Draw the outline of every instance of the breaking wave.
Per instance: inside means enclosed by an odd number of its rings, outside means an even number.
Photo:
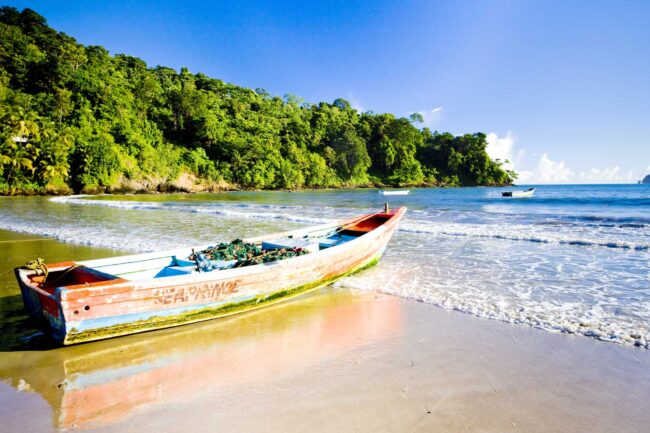
[[[628,249],[642,251],[650,250],[650,242],[627,239],[630,235],[626,233],[613,237],[594,231],[587,234],[593,237],[575,237],[565,231],[551,230],[537,230],[529,225],[514,225],[504,226],[484,224],[470,224],[415,222],[402,224],[400,230],[415,233],[422,233],[463,237],[486,238],[564,245],[587,246]],[[637,233],[633,237],[638,239]]]
[[[620,219],[589,217],[584,220],[608,222],[618,221],[620,225],[603,224],[598,226],[569,224],[559,221],[534,224],[474,224],[429,220],[413,220],[408,218],[400,226],[400,231],[438,235],[478,238],[490,238],[504,240],[565,245],[601,247],[643,251],[650,250],[650,232],[645,224],[620,223],[629,219]],[[108,207],[131,210],[157,210],[216,215],[234,219],[247,219],[274,220],[310,224],[322,224],[357,215],[361,210],[348,208],[294,206],[247,204],[179,204],[175,202],[157,202],[110,200],[99,200],[88,198],[93,196],[52,197],[51,202]],[[632,232],[621,230],[617,232],[608,231],[609,228],[626,229],[640,229]],[[422,211],[415,211],[420,217],[427,214]],[[576,232],[582,232],[583,236],[576,236]],[[563,230],[556,227],[564,224]]]

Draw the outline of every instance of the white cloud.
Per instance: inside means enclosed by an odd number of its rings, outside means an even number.
[[[544,153],[539,160],[535,169],[518,171],[519,176],[517,180],[520,184],[531,183],[581,183],[596,184],[600,183],[604,184],[615,183],[634,183],[637,179],[637,174],[635,170],[629,170],[624,173],[618,165],[610,167],[601,168],[592,168],[588,170],[575,173],[566,165],[564,161],[555,161],[549,158],[548,154]]]
[[[535,181],[542,183],[566,183],[570,182],[574,174],[565,164],[564,161],[554,161],[550,159],[546,153],[544,153],[538,163],[535,175]]]
[[[568,183],[572,181],[574,177],[574,173],[571,169],[567,167],[564,161],[554,161],[545,153],[540,157],[534,169],[515,169],[515,166],[520,166],[524,159],[526,153],[524,149],[515,150],[517,138],[512,131],[508,131],[505,136],[499,137],[495,132],[490,132],[486,137],[487,145],[486,150],[490,158],[510,162],[502,164],[504,168],[516,171],[518,175],[517,182],[521,184],[532,183]]]
[[[518,183],[525,184],[530,183],[534,183],[534,176],[535,176],[534,172],[527,170],[519,170],[521,171],[517,171],[518,176],[517,181]]]
[[[365,112],[366,110],[363,103],[350,92],[348,92],[347,97],[348,102],[350,103],[351,107],[361,113]]]
[[[588,172],[582,171],[579,173],[580,180],[588,183],[605,182],[610,182],[618,180],[621,178],[619,166],[615,166],[610,168],[608,167],[604,169],[592,168]]]
[[[498,159],[504,162],[508,159],[509,163],[504,164],[503,168],[510,169],[514,169],[515,160],[513,157],[513,151],[516,139],[512,131],[508,131],[505,137],[498,137],[497,133],[491,132],[486,136],[487,144],[486,150],[491,159]],[[517,154],[517,159],[521,159],[525,153],[521,149]]]
[[[523,149],[522,149],[518,151],[515,157],[515,162],[521,161],[523,158],[525,154],[525,150]]]
[[[516,170],[518,174],[517,183],[523,184],[546,183],[570,183],[574,175],[573,171],[567,167],[564,161],[555,161],[549,158],[545,152],[540,158],[536,167],[532,170]]]
[[[625,173],[621,172],[620,166],[615,166],[613,167],[607,167],[603,169],[593,168],[588,171],[581,171],[579,175],[579,181],[587,183],[623,183],[627,182],[634,183],[638,178],[637,172],[634,170],[630,170]]]
[[[539,157],[535,166],[531,168],[531,164],[524,161],[526,153],[524,149],[516,149],[517,138],[512,131],[508,131],[506,135],[499,137],[495,132],[490,132],[486,137],[487,142],[486,151],[492,160],[511,161],[504,164],[504,168],[516,171],[518,175],[517,182],[521,184],[532,184],[539,183],[550,184],[573,183],[636,183],[639,174],[634,170],[623,171],[619,165],[602,168],[594,168],[576,173],[562,160],[557,161],[550,158],[546,152]],[[650,173],[650,165],[646,170]]]

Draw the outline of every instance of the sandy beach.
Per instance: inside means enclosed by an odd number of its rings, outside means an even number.
[[[650,352],[637,348],[601,342],[589,338],[545,332],[529,327],[488,320],[388,295],[330,287],[270,308],[225,319],[66,348],[54,348],[45,338],[37,337],[28,342],[24,336],[36,333],[27,323],[10,274],[2,276],[2,334],[6,337],[0,355],[0,419],[6,432],[37,432],[79,430],[112,432],[137,431],[177,432],[252,431],[359,431],[397,432],[412,431],[480,432],[645,432],[650,421],[646,403],[650,395]],[[0,271],[34,252],[35,244],[47,242],[48,260],[62,259],[63,254],[97,258],[111,251],[58,243],[53,240],[23,242],[35,237],[3,233],[3,245],[8,253]]]

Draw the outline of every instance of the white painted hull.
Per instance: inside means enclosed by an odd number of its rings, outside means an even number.
[[[401,190],[397,191],[380,191],[380,195],[381,194],[385,196],[404,196],[409,194],[410,190]]]

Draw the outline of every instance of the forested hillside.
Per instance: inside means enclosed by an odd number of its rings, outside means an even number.
[[[33,11],[2,7],[0,11],[0,194],[59,193],[113,191],[193,190],[231,188],[284,189],[393,185],[499,185],[511,183],[514,173],[505,171],[486,154],[486,136],[481,133],[458,136],[418,128],[422,117],[398,118],[391,114],[358,113],[343,99],[312,104],[293,96],[276,97],[261,89],[251,90],[183,69],[179,72],[161,65],[150,69],[141,59],[123,54],[111,55],[104,47],[79,45],[73,38],[50,28],[43,17]]]

